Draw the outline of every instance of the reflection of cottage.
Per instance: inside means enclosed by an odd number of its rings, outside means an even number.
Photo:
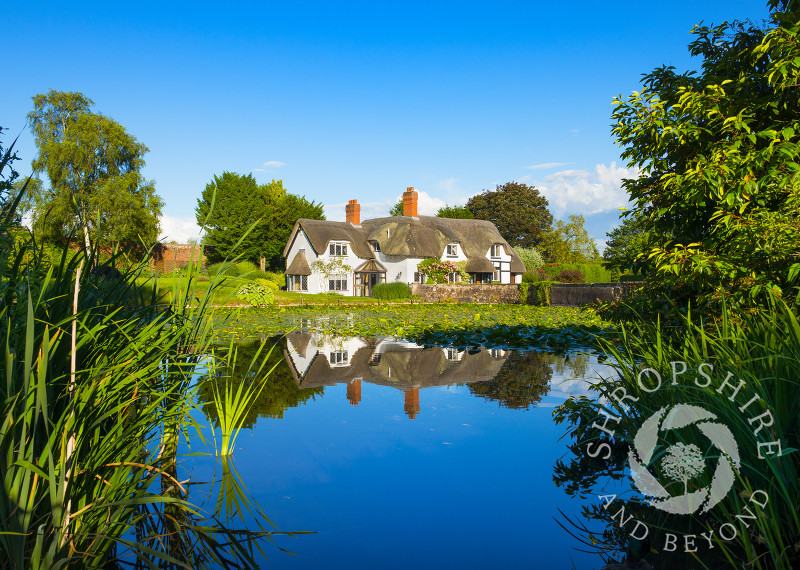
[[[417,216],[417,193],[410,187],[404,194],[404,215],[360,221],[360,204],[353,200],[346,206],[346,222],[299,219],[282,254],[287,258],[287,286],[288,290],[312,293],[335,291],[345,295],[370,296],[374,284],[386,282],[423,282],[424,277],[418,271],[418,264],[426,258],[436,258],[446,261],[462,262],[473,283],[519,283],[525,268],[520,258],[491,222],[486,221]],[[458,273],[453,273],[450,279],[459,280]]]
[[[424,348],[413,343],[393,339],[367,340],[358,338],[334,339],[317,334],[296,332],[288,335],[285,356],[294,377],[300,387],[318,387],[347,383],[347,399],[356,406],[361,400],[361,383],[364,382],[397,388],[405,393],[404,412],[413,419],[420,410],[419,390],[430,387],[490,380],[497,375],[509,355],[509,351],[482,349],[469,352],[452,348]]]

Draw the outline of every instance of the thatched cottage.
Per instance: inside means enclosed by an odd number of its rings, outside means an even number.
[[[436,258],[444,261],[465,262],[464,269],[472,283],[519,283],[525,270],[523,262],[491,221],[455,219],[417,215],[417,193],[410,187],[403,195],[404,215],[360,221],[360,205],[353,199],[346,207],[346,222],[300,219],[295,225],[283,253],[287,260],[287,290],[311,293],[334,291],[351,296],[370,296],[374,285],[388,282],[423,283],[425,278],[418,270],[418,264],[426,258]],[[453,281],[460,281],[459,273],[455,272],[449,277]]]

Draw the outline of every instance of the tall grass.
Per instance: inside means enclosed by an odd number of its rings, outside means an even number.
[[[718,532],[710,555],[716,554],[732,565],[763,569],[774,568],[787,569],[800,567],[800,451],[800,329],[795,308],[776,298],[756,313],[740,315],[725,307],[719,320],[711,326],[686,314],[678,327],[667,329],[652,321],[626,325],[620,344],[601,341],[617,376],[603,381],[595,388],[607,397],[599,400],[573,399],[556,412],[558,421],[569,420],[575,425],[570,432],[580,444],[606,441],[614,451],[611,463],[592,464],[581,445],[571,466],[560,464],[557,470],[564,481],[577,473],[589,483],[597,482],[591,478],[604,469],[625,469],[627,451],[643,421],[659,410],[679,404],[695,405],[711,413],[732,432],[741,456],[741,466],[732,490],[706,514],[684,515],[678,523],[673,516],[671,523],[694,527],[694,532]],[[699,446],[713,461],[728,460],[717,451],[711,453],[708,440],[694,431],[676,431],[680,442]],[[612,423],[614,434],[612,438],[595,427],[607,414],[620,419]],[[739,531],[732,542],[719,539],[719,529],[728,522]],[[770,499],[763,509],[749,501],[757,490],[765,492]],[[654,461],[648,471],[659,480],[665,480],[664,466]],[[656,391],[655,375],[638,376],[646,367],[659,372],[664,384]],[[673,362],[685,362],[688,370],[673,383],[673,367],[683,369]],[[620,403],[609,395],[620,388],[631,397]],[[771,424],[759,430],[760,420],[753,419],[769,411]],[[738,519],[748,507],[758,515],[755,521]],[[697,489],[709,484],[709,473],[693,482]],[[767,446],[772,441],[781,441],[782,453],[771,455],[777,448]],[[699,370],[702,363],[712,379],[707,383]],[[652,507],[643,516],[656,516]],[[743,382],[736,396],[733,390]],[[702,562],[704,554],[694,556]],[[719,567],[719,559],[710,567]]]
[[[8,230],[13,224],[14,203],[0,222],[0,341],[6,349],[0,371],[0,481],[0,568],[118,568],[124,565],[198,568],[213,567],[255,567],[254,542],[271,534],[261,529],[255,532],[223,525],[214,513],[203,515],[190,501],[188,485],[178,477],[179,441],[200,430],[191,415],[197,374],[207,369],[211,335],[206,314],[215,283],[200,295],[190,276],[185,284],[177,285],[172,306],[152,308],[157,292],[137,285],[135,280],[147,270],[144,262],[119,278],[101,276],[96,251],[78,257],[63,255],[63,264],[48,264],[31,240],[15,249]]]

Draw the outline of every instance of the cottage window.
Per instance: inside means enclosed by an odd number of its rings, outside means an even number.
[[[381,252],[380,243],[376,240],[370,240],[369,243],[371,246],[374,252]]]
[[[449,360],[459,360],[458,350],[455,348],[450,347],[446,349],[446,359]]]
[[[348,359],[348,351],[341,351],[339,352],[331,352],[329,355],[329,360],[330,364],[338,364],[347,363]]]
[[[490,253],[490,257],[495,258],[499,258],[502,254],[502,245],[500,244],[494,244],[491,246]]]
[[[347,291],[348,287],[348,279],[346,275],[334,275],[329,278],[329,291]]]
[[[304,275],[288,275],[288,289],[291,291],[308,291],[308,276]]]
[[[458,244],[448,244],[446,247],[446,255],[449,257],[457,257],[458,255]]]
[[[419,272],[415,272],[414,275],[414,282],[417,283],[424,283],[424,274],[423,274]]]
[[[329,252],[330,256],[347,256],[347,243],[331,243],[329,247]]]

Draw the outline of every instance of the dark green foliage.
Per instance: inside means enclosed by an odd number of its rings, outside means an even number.
[[[556,276],[554,280],[557,282],[566,283],[585,283],[586,279],[583,273],[579,271],[573,270],[569,270],[565,269],[560,272]]]
[[[160,217],[163,201],[155,192],[154,182],[144,180],[140,172],[145,166],[144,156],[149,150],[111,118],[91,111],[92,101],[80,93],[50,90],[47,94],[34,96],[34,109],[28,116],[38,151],[32,165],[35,172],[45,172],[50,188],[35,184],[29,186],[34,207],[33,226],[39,237],[61,241],[80,236],[87,250],[91,249],[93,240],[117,246],[124,243],[148,247],[158,239]]]
[[[528,298],[529,303],[540,306],[549,306],[551,301],[551,297],[552,281],[540,281],[535,283],[531,283],[527,298]]]
[[[402,197],[390,210],[389,215],[392,216],[402,216],[404,212],[404,205]]]
[[[286,347],[286,338],[281,336],[265,340],[239,344],[237,349],[238,353],[235,366],[220,371],[219,380],[237,387],[239,383],[266,384],[249,408],[242,422],[243,428],[252,428],[259,418],[282,418],[285,411],[323,393],[324,387],[310,388],[300,388],[295,381],[283,352]],[[216,408],[213,404],[213,382],[206,379],[199,384],[198,399],[206,415],[215,425],[219,425]],[[277,346],[271,352],[260,348],[262,344]],[[257,355],[259,359],[255,367],[250,364]],[[226,356],[228,349],[223,349],[221,355]],[[254,371],[261,369],[262,373],[258,374]]]
[[[661,240],[657,240],[654,234],[646,229],[646,221],[641,213],[633,212],[631,214],[623,217],[621,224],[606,234],[608,238],[603,255],[606,267],[614,271],[615,275],[630,272],[637,274],[644,274],[648,272],[650,264],[648,254]]]
[[[498,185],[495,190],[486,190],[482,193],[470,198],[466,205],[467,209],[471,211],[476,219],[487,220],[493,222],[503,237],[513,246],[533,247],[539,244],[550,227],[553,219],[548,209],[548,200],[534,187],[516,182],[509,182],[503,185]]]
[[[273,269],[280,269],[285,261],[281,254],[295,223],[301,218],[324,219],[322,205],[288,193],[280,180],[265,184],[258,184],[253,176],[225,172],[207,185],[198,201],[196,216],[199,225],[207,224],[206,243],[214,246],[208,260],[213,263],[231,258],[234,250],[245,260],[258,264],[263,256],[268,266]]]
[[[512,409],[527,409],[539,403],[544,395],[549,391],[551,379],[553,372],[545,357],[536,351],[522,352],[513,351],[504,363],[497,375],[489,381],[470,383],[468,387],[471,394],[482,397],[487,400],[497,401],[500,406]]]
[[[452,206],[446,205],[439,209],[436,214],[437,217],[447,218],[468,219],[473,219],[474,217],[473,213],[465,206],[458,206],[456,205]]]
[[[615,101],[613,130],[629,167],[639,169],[640,176],[624,183],[646,232],[658,237],[657,246],[651,251],[649,279],[681,305],[691,301],[701,310],[717,310],[723,296],[738,304],[754,305],[770,290],[791,296],[800,270],[800,225],[796,222],[800,203],[800,132],[800,94],[797,88],[800,76],[800,11],[794,1],[791,10],[780,14],[765,28],[748,23],[724,24],[716,27],[700,26],[694,29],[689,51],[700,59],[700,72],[678,73],[671,67],[660,67],[645,76],[641,91]],[[771,2],[773,8],[786,3]]]
[[[394,282],[390,283],[380,283],[375,285],[372,289],[372,296],[381,299],[387,300],[406,299],[411,297],[411,289],[408,284],[399,282]]]

